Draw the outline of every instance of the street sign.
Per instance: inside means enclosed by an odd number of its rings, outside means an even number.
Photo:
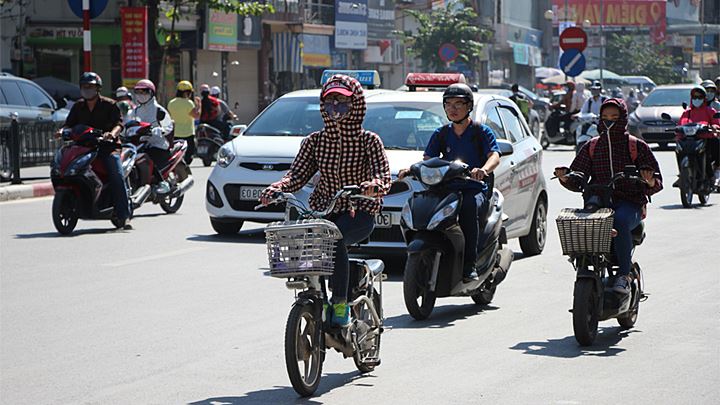
[[[581,52],[586,48],[587,44],[587,35],[584,30],[578,27],[569,27],[563,30],[559,38],[559,45],[564,51],[568,51],[570,49],[576,49]]]
[[[450,43],[446,43],[441,45],[439,49],[438,54],[440,58],[443,62],[451,62],[457,58],[459,54],[459,52],[456,46]]]
[[[586,61],[584,55],[577,49],[569,49],[563,53],[560,59],[560,67],[567,76],[573,77],[577,76],[584,71],[586,65]]]
[[[108,0],[90,0],[90,18],[92,19],[97,17],[103,12],[107,5]],[[83,19],[83,8],[82,6],[83,0],[68,0],[68,4],[71,9],[75,15],[79,18]]]

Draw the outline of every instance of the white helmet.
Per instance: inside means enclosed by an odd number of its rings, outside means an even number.
[[[212,86],[210,90],[210,94],[215,97],[219,96],[221,94],[221,90],[219,86]]]
[[[116,98],[125,97],[130,97],[130,95],[129,91],[126,87],[122,86],[117,88],[115,94]]]

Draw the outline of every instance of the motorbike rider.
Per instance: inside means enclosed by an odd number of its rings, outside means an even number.
[[[600,115],[600,109],[602,104],[607,100],[606,96],[602,95],[602,87],[601,82],[596,80],[592,84],[590,88],[591,96],[584,102],[580,111],[582,113],[592,113],[598,116]]]
[[[155,176],[155,192],[158,194],[167,194],[170,190],[169,184],[160,177],[159,172],[167,163],[170,157],[169,144],[167,136],[173,132],[174,126],[173,122],[168,111],[157,102],[156,97],[156,89],[154,83],[147,79],[142,79],[135,84],[133,90],[138,106],[132,111],[130,119],[150,123],[153,128],[152,134],[147,141],[147,148],[146,152],[150,157],[154,164],[157,175]]]
[[[225,130],[227,126],[221,119],[222,118],[221,113],[222,108],[218,99],[210,94],[210,87],[206,84],[201,84],[200,89],[201,97],[201,109],[200,122],[212,126],[222,133],[224,138],[226,135]]]
[[[557,116],[551,115],[546,122],[546,129],[551,137],[557,136],[561,124],[565,125],[565,129],[569,129],[569,125],[572,121],[572,117],[579,109],[582,104],[575,106],[574,101],[577,101],[574,96],[575,90],[575,83],[569,80],[568,80],[565,85],[566,92],[560,102],[551,105],[550,109],[559,109],[563,104],[565,107],[565,112]]]
[[[194,120],[200,118],[200,99],[194,96],[192,83],[186,80],[178,82],[176,89],[176,97],[171,100],[168,104],[167,109],[174,123],[174,137],[185,140],[187,144],[187,149],[183,159],[188,166],[191,163],[196,149],[194,135],[195,137],[195,129]]]
[[[229,107],[226,101],[221,98],[221,90],[219,86],[212,86],[210,90],[210,95],[216,98],[220,104],[221,114],[221,120],[226,121],[237,119],[236,115]]]
[[[472,90],[465,84],[456,83],[449,86],[443,94],[443,106],[446,114],[451,123],[436,129],[429,141],[424,153],[424,160],[441,156],[445,161],[461,160],[471,167],[470,176],[477,181],[486,180],[484,186],[477,183],[466,183],[455,186],[463,195],[459,218],[459,222],[465,238],[463,282],[468,282],[479,279],[474,265],[477,258],[477,243],[479,232],[479,218],[484,218],[486,213],[479,213],[478,209],[487,198],[487,194],[493,192],[486,183],[493,179],[491,175],[500,162],[500,156],[495,134],[491,128],[485,125],[476,123],[469,116],[473,109],[474,101]],[[407,175],[410,169],[402,169],[397,176],[400,180]]]
[[[708,105],[707,93],[704,87],[700,86],[695,86],[691,91],[691,105],[685,110],[681,116],[678,125],[684,125],[691,123],[696,123],[700,124],[713,125],[717,127],[720,126],[720,119],[713,117],[717,111]],[[719,142],[718,138],[707,139],[707,144],[706,149],[708,153],[707,166],[707,171],[710,176],[714,176],[714,167],[720,165],[719,158],[720,153],[718,144]]]
[[[706,91],[706,97],[707,105],[717,111],[715,112],[720,112],[720,99],[718,99],[717,86],[713,81],[709,80],[704,80],[701,85]]]
[[[601,118],[598,128],[600,135],[591,156],[591,143],[589,142],[582,148],[569,167],[555,167],[555,175],[559,178],[562,185],[572,191],[580,191],[579,179],[567,177],[569,170],[585,173],[590,184],[608,184],[614,175],[624,170],[626,165],[637,165],[642,178],[647,183],[639,183],[628,180],[621,180],[615,183],[612,195],[613,204],[611,208],[615,211],[613,228],[618,232],[614,242],[619,267],[618,276],[613,287],[614,291],[623,294],[629,293],[632,246],[632,230],[639,225],[644,215],[648,197],[660,191],[663,187],[658,163],[648,145],[640,139],[636,139],[637,157],[634,162],[630,150],[630,135],[627,131],[628,117],[626,106],[621,99],[610,98],[603,103],[600,114]]]
[[[115,97],[116,103],[120,109],[123,117],[123,122],[127,121],[130,111],[135,107],[130,93],[127,87],[121,86],[116,89],[115,93]]]
[[[266,206],[275,192],[292,192],[300,189],[319,171],[320,178],[309,199],[310,208],[317,210],[325,209],[336,192],[349,185],[359,185],[364,195],[379,198],[373,201],[361,200],[356,202],[357,210],[351,212],[348,200],[338,200],[333,212],[326,218],[336,224],[343,236],[335,248],[335,268],[331,279],[332,293],[331,306],[324,307],[326,316],[331,308],[332,323],[339,326],[348,326],[350,322],[350,308],[347,304],[349,284],[349,267],[347,246],[361,241],[368,237],[374,228],[374,215],[379,212],[381,204],[380,198],[388,192],[391,184],[389,165],[382,141],[377,134],[364,130],[362,126],[366,111],[365,97],[360,83],[355,79],[345,75],[335,74],[323,85],[320,100],[320,110],[324,123],[323,129],[307,136],[302,142],[300,149],[289,170],[281,180],[270,185],[262,194],[260,200]]]
[[[89,126],[104,131],[103,139],[108,141],[119,142],[119,135],[123,128],[121,112],[114,100],[101,96],[99,92],[102,87],[102,78],[94,72],[84,72],[81,76],[79,82],[82,99],[75,103],[71,109],[64,124],[54,136],[60,137],[63,129],[70,128],[80,124]],[[116,215],[123,229],[128,230],[132,229],[130,222],[130,207],[119,154],[107,150],[99,149],[98,159],[102,161],[108,173],[109,186],[111,190]]]

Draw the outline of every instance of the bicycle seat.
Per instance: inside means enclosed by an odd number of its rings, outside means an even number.
[[[644,240],[646,235],[644,231],[644,221],[641,221],[640,224],[631,231],[633,240],[633,244],[636,246],[641,245]]]
[[[368,266],[374,276],[376,276],[380,274],[384,271],[384,263],[382,260],[376,259],[367,259],[369,260],[365,260],[365,262]]]

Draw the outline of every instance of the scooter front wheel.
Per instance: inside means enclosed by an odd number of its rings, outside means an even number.
[[[304,397],[312,395],[319,385],[322,372],[322,364],[324,360],[324,333],[322,329],[322,319],[316,319],[316,312],[311,304],[296,304],[292,308],[287,321],[285,335],[285,357],[287,371],[292,385],[296,392]]]
[[[574,297],[572,315],[573,313],[573,326],[575,338],[581,346],[588,346],[593,343],[597,335],[597,331],[600,314],[599,315],[598,296],[594,279],[587,278],[583,278],[575,281]]]
[[[54,196],[52,208],[52,216],[54,225],[59,233],[66,235],[72,233],[78,221],[78,217],[74,195],[68,190],[59,190]]]
[[[428,254],[423,253],[409,255],[406,265],[403,278],[403,294],[406,307],[410,315],[417,320],[423,320],[429,317],[434,307],[436,297],[434,292],[429,289],[428,283],[431,271],[431,262]]]

